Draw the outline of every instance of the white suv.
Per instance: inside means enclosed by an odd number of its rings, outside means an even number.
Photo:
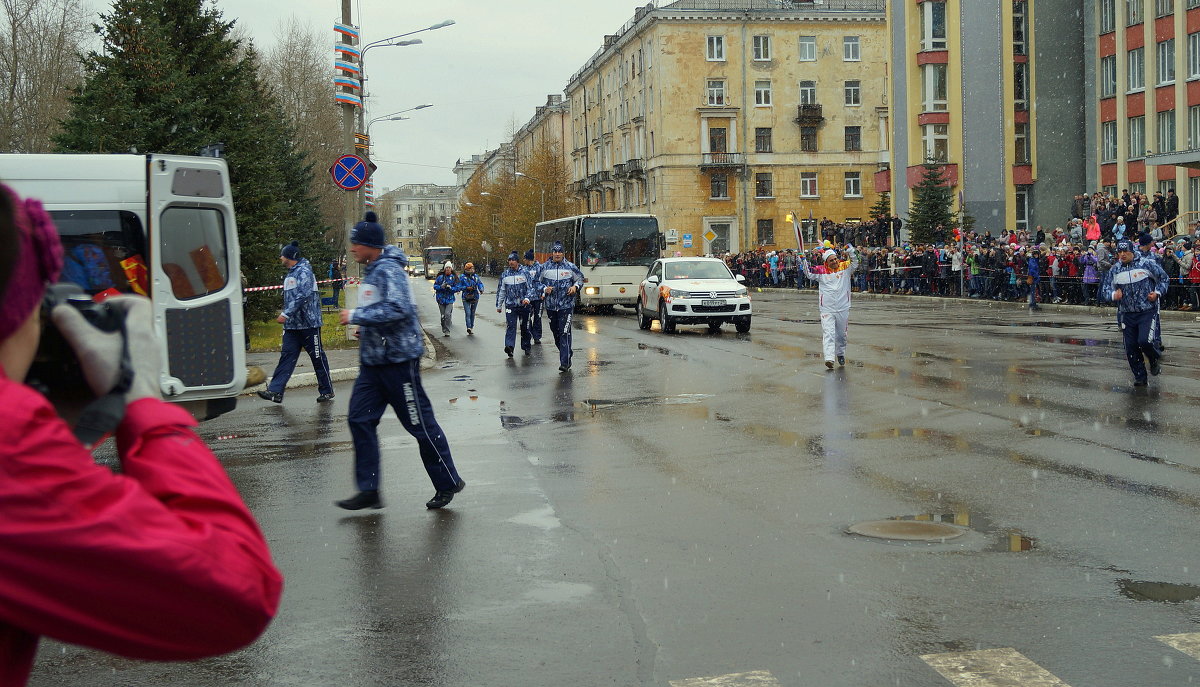
[[[718,330],[724,322],[733,322],[738,332],[749,332],[751,324],[751,300],[742,275],[734,276],[722,260],[715,258],[692,257],[660,258],[651,267],[646,277],[640,284],[636,308],[640,329],[650,329],[654,319],[659,320],[662,332],[673,332],[678,324],[707,324],[712,331]]]

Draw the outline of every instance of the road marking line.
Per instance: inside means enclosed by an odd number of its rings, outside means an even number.
[[[925,655],[920,658],[951,682],[962,687],[1006,687],[1017,685],[1024,687],[1070,687],[1013,648],[998,648],[986,650]]]
[[[749,672],[739,673],[717,676],[669,681],[670,687],[778,687],[779,683],[769,671],[753,671]]]
[[[1200,659],[1200,633],[1182,633],[1184,634],[1164,635],[1154,637],[1158,640],[1196,659]]]

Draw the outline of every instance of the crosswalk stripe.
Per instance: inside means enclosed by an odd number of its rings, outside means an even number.
[[[1011,647],[975,651],[922,655],[923,660],[952,683],[961,687],[1006,687],[1017,685],[1024,687],[1069,687],[1068,685]]]
[[[1179,634],[1156,636],[1156,639],[1196,659],[1200,659],[1200,633],[1185,633]]]
[[[697,678],[669,681],[670,687],[778,687],[779,683],[769,671],[750,671],[752,672],[737,673],[719,676]]]

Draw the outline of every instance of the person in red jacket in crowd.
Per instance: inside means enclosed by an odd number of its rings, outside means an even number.
[[[35,356],[44,325],[40,311],[46,286],[59,278],[64,255],[55,228],[39,201],[19,199],[9,188],[0,185],[0,406],[5,420],[0,424],[0,686],[26,685],[41,635],[129,657],[153,660],[192,660],[230,652],[254,642],[275,614],[283,584],[259,527],[213,454],[195,434],[192,415],[159,399],[158,380],[160,360],[151,322],[150,302],[141,296],[119,296],[106,301],[124,314],[133,377],[124,396],[125,414],[114,434],[123,474],[98,465],[46,398],[23,382]],[[57,306],[50,316],[76,353],[89,387],[99,396],[113,390],[121,369],[121,334],[96,330],[71,306]]]

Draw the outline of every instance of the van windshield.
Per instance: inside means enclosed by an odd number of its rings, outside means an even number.
[[[142,223],[136,214],[126,211],[92,210],[56,210],[49,213],[54,221],[64,248],[64,265],[61,280],[74,283],[92,295],[107,291],[148,295],[149,280],[145,254]]]

